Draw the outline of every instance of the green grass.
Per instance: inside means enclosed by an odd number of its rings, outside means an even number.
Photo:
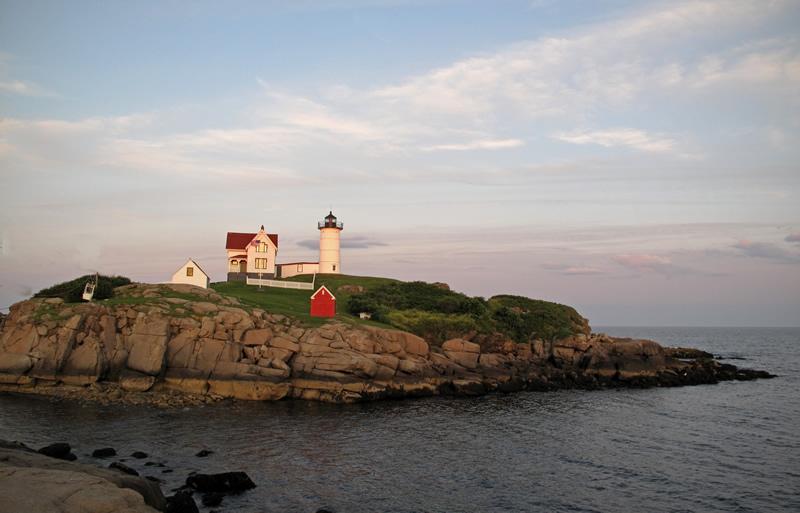
[[[249,285],[239,282],[218,282],[210,285],[218,293],[238,298],[243,305],[253,308],[259,308],[271,313],[286,315],[300,320],[303,324],[315,327],[325,324],[330,319],[310,317],[310,297],[313,291],[307,290],[299,290],[264,287],[260,289],[256,286]],[[362,277],[343,275],[317,275],[316,288],[324,284],[334,295],[337,301],[337,309],[336,320],[352,324],[362,324],[388,328],[388,325],[370,320],[363,320],[346,312],[346,305],[350,294],[337,290],[341,285],[359,285],[367,288],[395,281],[390,279],[370,277]],[[311,282],[311,276],[298,276],[283,281],[306,282]]]

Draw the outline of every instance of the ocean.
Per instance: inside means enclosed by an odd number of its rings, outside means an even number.
[[[0,438],[24,442],[35,447],[57,441],[69,441],[82,461],[96,461],[89,456],[94,449],[110,446],[134,469],[163,480],[164,493],[181,485],[189,472],[247,471],[258,488],[224,500],[219,512],[311,512],[323,507],[335,512],[800,512],[800,328],[691,328],[595,327],[611,335],[654,339],[666,345],[697,347],[721,356],[734,365],[766,370],[778,375],[776,379],[665,389],[589,391],[529,392],[473,398],[431,398],[350,405],[336,405],[298,402],[220,404],[181,410],[55,403],[45,398],[0,395]],[[151,456],[140,461],[126,456],[139,449]],[[215,451],[207,459],[194,456],[201,448]],[[144,466],[146,461],[163,462],[167,467]]]

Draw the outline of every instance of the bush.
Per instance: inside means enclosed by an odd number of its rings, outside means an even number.
[[[474,318],[466,314],[452,315],[416,310],[395,310],[386,314],[386,320],[395,327],[411,332],[425,339],[432,344],[439,345],[446,340],[463,336],[468,333],[477,329],[477,324]]]
[[[498,330],[506,334],[518,342],[526,342],[532,338],[553,339],[563,338],[581,333],[586,333],[590,331],[587,321],[573,308],[568,306],[540,300],[536,300],[520,296],[502,295],[493,297],[489,301],[492,318],[496,323]]]
[[[362,307],[369,307],[376,311],[381,309],[388,310],[414,310],[450,314],[466,314],[478,317],[487,310],[486,302],[481,298],[471,298],[463,294],[444,289],[432,284],[417,281],[415,282],[404,282],[390,283],[373,288],[358,296],[360,298],[353,304]],[[359,311],[371,311],[366,308]]]
[[[87,282],[94,279],[94,275],[85,275],[70,281],[61,283],[42,290],[36,293],[33,297],[38,298],[60,298],[67,302],[81,302],[84,288]],[[119,276],[106,276],[100,275],[98,278],[98,283],[94,293],[93,299],[105,299],[113,297],[113,289],[120,286],[126,285],[131,283],[130,278]]]

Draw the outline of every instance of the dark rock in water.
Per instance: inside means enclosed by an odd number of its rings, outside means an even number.
[[[161,472],[163,473],[171,473],[174,471],[171,469],[166,469]]]
[[[180,491],[171,496],[166,498],[167,504],[165,509],[165,513],[199,513],[199,510],[193,498],[190,493],[184,491]]]
[[[214,453],[212,452],[214,451],[203,449],[196,454],[196,457],[206,457]]]
[[[228,472],[216,474],[198,474],[187,477],[186,485],[201,492],[211,492],[238,493],[257,487],[246,473],[241,472]]]
[[[202,505],[211,507],[220,505],[224,497],[224,493],[214,492],[206,493],[202,496]]]
[[[115,469],[130,475],[139,476],[139,473],[135,470],[122,463],[118,462],[114,462],[109,465],[109,468]]]
[[[39,449],[38,453],[51,457],[68,461],[73,461],[78,458],[71,451],[71,446],[67,443],[55,443]]]
[[[112,448],[108,447],[109,448],[104,448],[98,449],[93,451],[92,457],[97,458],[106,458],[116,456],[116,450]]]
[[[144,464],[146,466],[148,466],[165,467],[165,463],[149,461]]]
[[[148,457],[148,454],[141,451],[136,451],[131,454],[131,457],[138,459],[143,459]]]
[[[160,479],[156,477],[152,476],[145,476],[145,479],[158,483],[162,483],[163,481]]]
[[[333,511],[328,509],[323,508],[316,510],[316,513],[334,513]]]

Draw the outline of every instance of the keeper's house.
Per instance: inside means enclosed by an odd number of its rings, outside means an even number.
[[[246,277],[270,279],[275,277],[275,268],[278,249],[278,235],[265,233],[263,224],[258,233],[250,233],[228,232],[226,242],[228,269],[227,281],[235,281],[246,282]]]

